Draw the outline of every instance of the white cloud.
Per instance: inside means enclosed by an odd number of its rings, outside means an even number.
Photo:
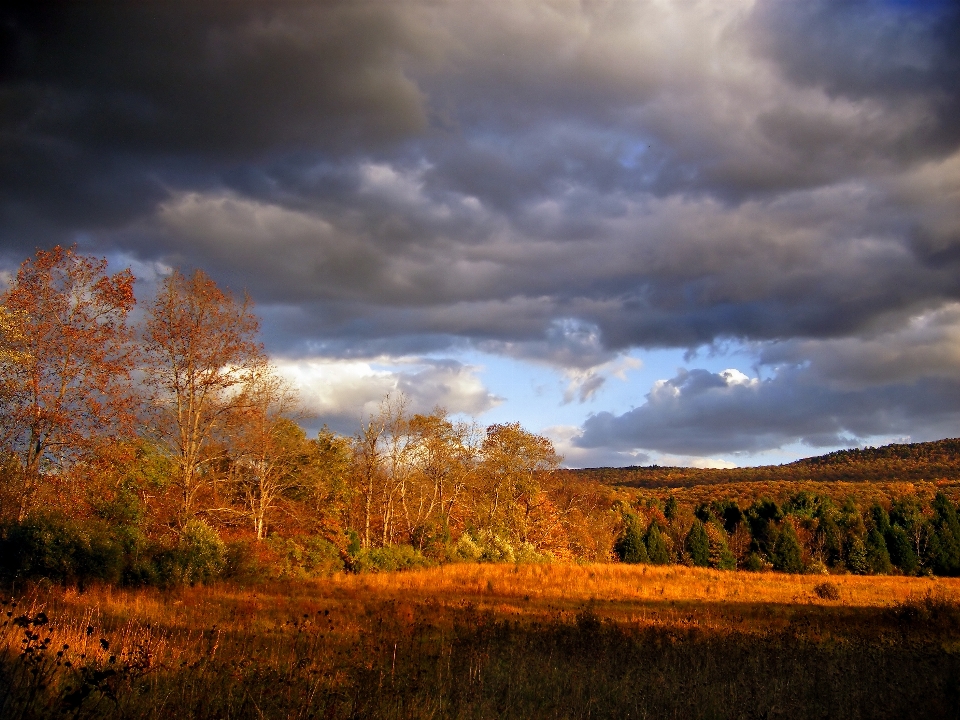
[[[451,360],[382,357],[365,360],[349,360],[325,358],[311,358],[294,360],[276,359],[276,363],[281,374],[290,380],[299,390],[301,400],[307,412],[319,422],[326,422],[342,432],[354,432],[362,419],[374,415],[386,394],[404,394],[409,412],[427,413],[439,406],[454,414],[479,415],[503,401],[488,391],[478,376],[479,368]]]

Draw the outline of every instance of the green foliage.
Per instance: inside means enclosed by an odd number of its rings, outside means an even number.
[[[935,532],[931,540],[930,552],[935,572],[942,575],[960,575],[960,525],[955,508],[945,495],[938,493],[934,499],[932,506],[934,513],[933,525]]]
[[[679,510],[679,504],[675,497],[671,494],[668,498],[665,504],[664,511],[664,515],[667,520],[674,520],[678,516]]]
[[[158,554],[157,561],[158,582],[165,585],[176,584],[191,584],[207,582],[214,579],[227,568],[227,549],[216,530],[202,520],[194,519],[187,522],[181,531],[174,546]]]
[[[919,568],[919,562],[912,542],[904,528],[898,525],[893,525],[885,536],[887,547],[889,551],[891,562],[905,574],[914,574]]]
[[[793,573],[803,572],[802,549],[794,527],[790,520],[784,522],[773,549],[771,559],[774,569],[782,572]]]
[[[657,565],[667,564],[671,562],[671,558],[669,549],[657,523],[652,522],[648,528],[644,540],[648,557],[650,563]]]
[[[533,545],[527,542],[515,543],[506,537],[505,533],[498,533],[490,531],[482,531],[475,534],[464,532],[450,550],[450,558],[455,561],[501,563],[548,563],[553,561],[553,557],[548,553],[542,553]]]
[[[867,574],[870,570],[867,554],[867,550],[863,538],[859,535],[853,535],[849,541],[847,551],[847,567],[852,573],[862,575]]]
[[[93,521],[82,524],[59,515],[37,514],[28,515],[23,522],[12,522],[0,528],[0,575],[9,580],[45,578],[66,584],[82,584],[92,581],[119,583],[123,577],[124,559],[123,548],[104,523]]]
[[[295,538],[285,538],[274,535],[267,538],[266,543],[275,556],[274,573],[282,577],[304,578],[325,576],[344,570],[345,565],[336,546],[320,536],[303,536]]]
[[[621,561],[627,563],[645,563],[649,562],[647,551],[644,543],[643,530],[640,519],[635,513],[625,511],[623,516],[624,524],[624,529],[614,545],[614,551]]]
[[[769,563],[765,562],[763,558],[756,552],[750,552],[744,564],[744,569],[753,572],[760,572],[768,569],[771,567]]]
[[[684,541],[684,548],[694,565],[701,567],[707,567],[710,563],[710,545],[709,538],[703,523],[699,520],[695,520]]]
[[[355,572],[372,572],[399,571],[431,566],[433,563],[418,550],[409,545],[389,545],[384,547],[364,549],[349,559],[349,568]]]
[[[816,517],[818,523],[817,532],[818,539],[822,544],[827,564],[835,567],[843,564],[843,536],[840,528],[836,520],[836,508],[830,503],[822,503],[818,510]]]
[[[866,544],[866,559],[870,572],[874,574],[888,574],[893,570],[889,553],[883,534],[876,527],[868,533]]]

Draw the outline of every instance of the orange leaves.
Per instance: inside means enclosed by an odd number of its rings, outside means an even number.
[[[55,457],[63,458],[81,455],[110,436],[124,436],[132,433],[133,405],[128,377],[136,359],[127,317],[134,304],[133,275],[127,270],[108,276],[106,260],[77,255],[75,248],[56,247],[48,251],[41,250],[22,264],[10,289],[0,297],[8,321],[14,320],[16,327],[5,336],[19,359],[7,373],[10,393],[3,415],[4,444],[18,456],[26,474],[35,474]]]
[[[154,391],[153,406],[158,410],[155,424],[157,435],[177,462],[179,468],[178,481],[182,495],[180,520],[185,521],[191,514],[203,481],[200,471],[220,454],[214,443],[217,433],[229,425],[235,412],[244,404],[243,387],[264,363],[262,346],[255,340],[260,324],[247,297],[238,302],[231,295],[220,290],[202,270],[197,270],[188,278],[177,270],[165,279],[148,314],[143,336],[148,382]]]

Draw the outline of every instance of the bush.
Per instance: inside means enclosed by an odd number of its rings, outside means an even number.
[[[81,584],[96,580],[118,584],[123,576],[125,565],[125,555],[122,547],[104,523],[95,521],[82,524],[58,515],[33,514],[21,522],[9,523],[0,530],[0,575],[7,579],[35,579],[44,578],[66,584]]]
[[[350,559],[350,569],[357,572],[399,571],[431,566],[433,563],[418,550],[409,545],[393,545],[376,548],[371,548],[361,551]]]
[[[175,546],[157,554],[156,562],[158,573],[157,579],[160,584],[167,585],[184,583],[191,584],[210,581],[220,575],[226,568],[227,553],[226,547],[216,530],[201,520],[189,520],[181,531]]]
[[[336,546],[320,536],[305,536],[287,539],[272,535],[266,540],[268,547],[275,553],[279,575],[300,578],[324,576],[344,570],[344,563]]]
[[[829,600],[839,600],[840,594],[838,586],[829,582],[823,582],[814,586],[814,592],[819,598]]]
[[[756,552],[751,552],[747,558],[744,565],[744,569],[751,572],[763,572],[772,569],[772,565],[766,561]]]

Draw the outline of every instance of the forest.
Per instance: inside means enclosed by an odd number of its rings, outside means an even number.
[[[7,583],[45,578],[66,584],[179,585],[230,577],[238,581],[424,567],[454,562],[682,564],[727,570],[908,575],[960,575],[960,525],[957,518],[957,441],[838,453],[785,466],[709,471],[675,468],[565,470],[550,440],[513,423],[482,427],[436,408],[428,414],[410,412],[402,395],[391,395],[347,437],[325,428],[308,438],[296,392],[272,366],[258,338],[260,323],[250,299],[219,288],[202,270],[163,276],[154,297],[136,302],[131,270],[110,273],[105,260],[81,255],[76,248],[55,247],[25,260],[0,299],[0,395],[0,574]]]

